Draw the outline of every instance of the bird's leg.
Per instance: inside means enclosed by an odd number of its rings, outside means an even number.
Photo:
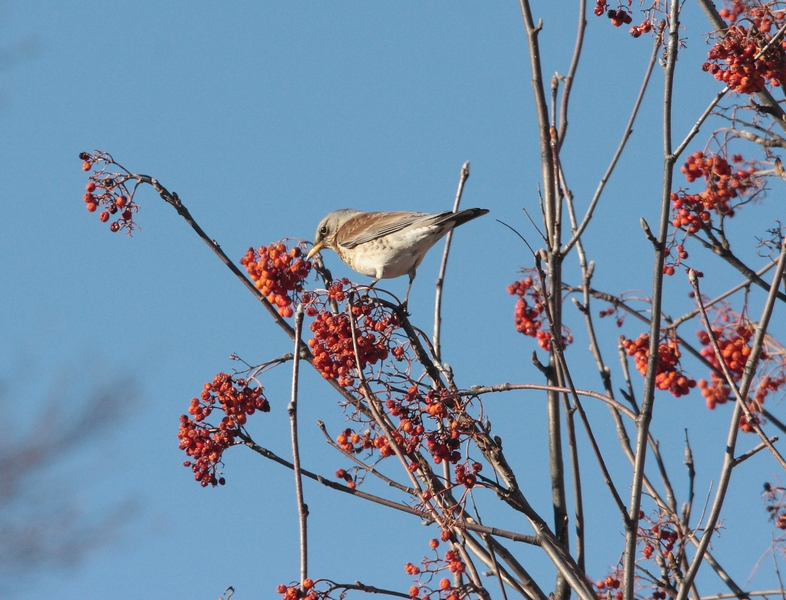
[[[374,286],[380,279],[381,278],[376,278],[368,285],[367,289],[363,295],[363,299],[367,299],[369,297],[370,289],[374,287]]]
[[[408,287],[406,292],[405,297],[401,305],[405,309],[405,311],[408,303],[408,296],[410,292],[412,284],[415,278],[416,271],[414,268],[409,271],[408,276],[409,274],[409,280]]]

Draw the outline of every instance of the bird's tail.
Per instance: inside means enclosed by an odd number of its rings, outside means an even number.
[[[448,211],[441,214],[444,220],[440,219],[441,222],[445,222],[452,221],[454,224],[454,228],[483,215],[487,214],[490,210],[481,208],[468,208],[455,213]]]

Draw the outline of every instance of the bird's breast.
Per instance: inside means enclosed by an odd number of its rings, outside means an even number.
[[[351,268],[364,275],[381,279],[394,278],[407,274],[413,269],[418,267],[426,253],[443,234],[432,227],[421,227],[423,228],[408,229],[359,245],[351,249],[339,248],[339,255]]]

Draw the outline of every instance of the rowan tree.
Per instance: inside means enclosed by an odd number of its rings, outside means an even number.
[[[292,343],[292,352],[208,375],[181,417],[178,437],[189,468],[202,488],[232,484],[223,472],[230,447],[243,446],[295,473],[301,555],[298,575],[284,574],[277,591],[286,600],[339,598],[370,593],[423,600],[496,597],[649,599],[761,595],[715,557],[729,484],[741,469],[762,469],[757,455],[769,455],[768,465],[786,466],[776,438],[786,430],[775,410],[786,383],[786,353],[771,329],[784,302],[784,230],[777,216],[760,224],[755,242],[738,235],[735,225],[752,202],[776,203],[786,120],[781,98],[786,82],[786,2],[735,0],[718,9],[710,0],[634,2],[576,1],[577,30],[572,61],[550,79],[544,76],[540,40],[553,30],[535,18],[536,5],[520,0],[539,137],[540,177],[532,183],[538,200],[525,208],[537,234],[522,236],[522,260],[511,259],[511,272],[522,271],[506,290],[481,290],[485,294],[511,294],[512,326],[530,346],[540,379],[465,382],[440,349],[442,284],[451,242],[448,236],[436,292],[433,335],[426,334],[426,315],[410,314],[391,293],[360,280],[334,279],[321,260],[307,261],[309,240],[255,241],[237,265],[197,223],[179,197],[154,178],[127,170],[105,151],[80,154],[87,179],[85,206],[114,232],[136,232],[143,186],[150,186],[173,207],[253,295]],[[412,561],[398,567],[412,578],[409,589],[385,589],[366,583],[340,581],[308,569],[308,552],[329,551],[307,536],[309,479],[343,494],[413,516],[413,527],[423,521],[435,530],[428,547],[412,547]],[[596,259],[587,246],[592,235],[608,235],[614,225],[594,219],[609,180],[628,145],[646,91],[661,76],[662,160],[642,167],[662,172],[658,220],[640,222],[653,275],[647,293],[629,292],[622,272],[614,289],[597,289],[593,283]],[[587,28],[602,28],[610,47],[624,34],[652,47],[650,62],[642,66],[642,84],[616,149],[593,194],[580,198],[562,153],[569,138],[572,84],[586,61],[608,59],[581,54]],[[495,429],[487,397],[527,389],[547,405],[551,506],[537,506]],[[669,396],[728,414],[728,431],[718,441],[720,472],[697,475],[690,443],[691,424],[671,410],[655,409]],[[285,401],[265,397],[265,372],[288,362],[292,367],[292,391],[286,405],[291,424],[291,457],[268,447],[245,426]],[[298,423],[299,373],[313,367],[332,390],[335,403],[323,409],[342,411],[348,423],[340,431],[316,430]],[[694,68],[678,60],[687,42],[707,45],[706,61],[688,77],[715,77],[719,89],[693,117],[689,131],[676,130],[674,116],[692,106],[674,87],[677,71]],[[783,550],[779,529],[786,529],[786,491],[766,468],[760,470],[764,493],[752,490],[749,520],[773,521],[773,554]],[[300,440],[317,433],[336,454],[336,474],[314,473],[300,459]],[[658,437],[666,429],[684,431],[685,466],[664,461]],[[587,510],[613,517],[623,535],[589,539],[584,523]],[[613,546],[616,557],[603,574],[587,571],[587,555]],[[681,26],[682,11],[700,9],[705,14],[709,38]],[[530,566],[532,551],[544,555],[555,569],[547,574]],[[454,210],[458,209],[470,171],[468,162],[461,169]],[[707,500],[696,498],[697,479],[715,481]],[[627,472],[609,468],[610,454],[629,461]],[[617,443],[613,451],[597,431],[616,431]],[[578,348],[573,342],[579,327],[590,348]],[[595,368],[591,379],[575,366],[589,361]],[[383,492],[367,491],[371,479],[384,483]],[[691,295],[692,309],[680,312],[684,294]],[[702,291],[709,285],[726,289],[711,297]],[[703,579],[700,594],[697,575],[713,571],[718,577]],[[497,526],[501,514],[516,528]],[[687,494],[671,482],[685,478]],[[618,328],[618,343],[603,343]],[[587,408],[605,404],[606,414]]]

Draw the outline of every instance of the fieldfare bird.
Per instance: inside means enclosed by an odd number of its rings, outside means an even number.
[[[364,275],[375,278],[369,286],[374,286],[380,279],[398,277],[408,273],[409,283],[403,303],[406,307],[408,295],[418,267],[429,249],[440,239],[454,228],[489,212],[486,208],[469,208],[455,213],[451,211],[434,214],[414,212],[372,212],[366,213],[352,209],[340,209],[327,214],[318,225],[313,246],[307,256],[307,260],[324,248],[332,249],[352,269]]]

